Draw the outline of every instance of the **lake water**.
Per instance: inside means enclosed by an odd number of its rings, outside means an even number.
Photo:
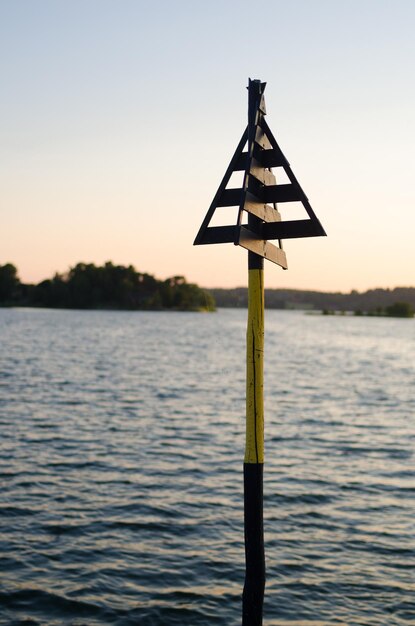
[[[50,625],[239,626],[244,569],[242,469],[244,446],[245,342],[246,310],[220,310],[217,314],[73,311],[0,309],[0,624]],[[415,324],[413,320],[307,315],[301,312],[266,311],[266,451],[264,508],[267,575],[264,621],[265,626],[382,625],[399,626],[415,624],[415,475],[414,470],[415,418]]]

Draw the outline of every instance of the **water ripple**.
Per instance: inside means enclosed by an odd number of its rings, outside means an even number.
[[[0,595],[0,624],[99,626],[106,624],[152,626],[235,626],[239,624],[244,573],[242,466],[244,439],[244,371],[245,311],[220,311],[215,315],[56,311],[0,310],[0,423],[2,434],[0,442],[0,567],[3,574]],[[269,311],[266,322],[266,447],[264,520],[267,562],[265,626],[407,626],[415,622],[414,584],[415,552],[414,422],[415,416],[414,372],[415,332],[407,321],[309,316],[294,312]]]

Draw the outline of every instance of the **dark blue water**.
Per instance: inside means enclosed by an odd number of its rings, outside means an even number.
[[[0,624],[238,626],[244,573],[242,470],[244,442],[244,353],[246,312],[229,310],[211,314],[88,312],[0,309]],[[267,579],[264,625],[407,625],[415,623],[415,475],[414,471],[415,379],[415,323],[411,320],[310,316],[302,313],[271,311],[266,316],[266,429],[265,510]]]

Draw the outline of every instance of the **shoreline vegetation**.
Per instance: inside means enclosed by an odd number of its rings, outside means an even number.
[[[368,311],[363,311],[358,309],[351,313],[355,316],[376,317],[389,317],[410,318],[414,318],[415,314],[415,309],[409,302],[395,302],[394,304],[384,307],[377,307],[376,309]],[[322,312],[323,315],[345,315],[346,311],[332,311],[325,309]]]
[[[91,264],[79,263],[64,274],[55,274],[53,278],[44,280],[37,284],[25,284],[20,281],[16,267],[10,263],[0,266],[0,306],[37,307],[72,309],[148,310],[199,311],[215,311],[215,302],[210,293],[195,284],[187,283],[183,276],[175,276],[162,281],[149,274],[137,272],[132,265],[128,266],[115,265],[111,262],[106,262],[102,267]]]
[[[349,293],[333,292],[324,292],[289,289],[265,289],[265,308],[270,309],[297,310],[320,313],[327,315],[341,314],[390,317],[413,317],[415,310],[415,287],[398,287],[393,289],[378,288],[360,292],[353,290]],[[247,288],[241,288],[227,289],[218,288],[209,290],[215,300],[217,307],[247,308]]]
[[[216,307],[225,308],[247,308],[247,287],[228,289],[223,288],[205,289],[186,281],[182,275],[160,280],[149,274],[139,272],[132,266],[115,265],[109,261],[100,267],[93,264],[78,263],[64,274],[58,274],[37,284],[25,284],[20,281],[17,269],[11,262],[0,266],[0,307],[35,307],[81,309],[128,310],[216,311]],[[398,287],[393,289],[374,289],[363,292],[353,290],[349,293],[312,291],[289,289],[265,289],[265,307],[269,309],[300,310],[328,315],[344,315],[413,318],[415,313],[415,287]]]

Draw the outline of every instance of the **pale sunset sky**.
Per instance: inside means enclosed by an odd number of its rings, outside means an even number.
[[[0,263],[13,262],[23,282],[37,282],[82,261],[100,264],[108,260],[163,278],[180,274],[204,287],[242,286],[247,284],[246,252],[232,244],[194,247],[192,243],[247,122],[247,78],[266,80],[267,121],[329,237],[285,242],[289,271],[266,262],[265,286],[333,291],[415,285],[415,35],[415,2],[411,0],[303,0],[256,2],[241,0],[70,0],[0,0],[0,211]],[[289,219],[288,208],[281,207],[283,218]]]

